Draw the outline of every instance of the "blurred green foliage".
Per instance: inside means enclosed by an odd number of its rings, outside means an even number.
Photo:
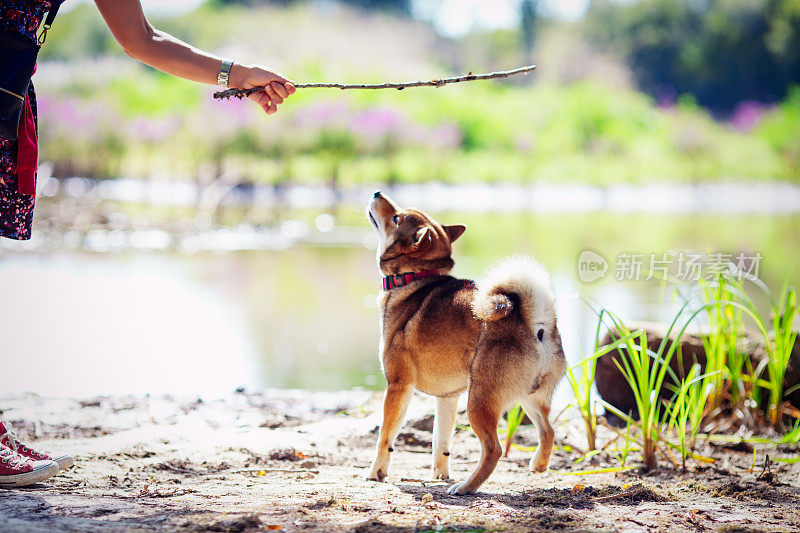
[[[671,91],[675,94],[688,93],[695,95],[699,103],[718,112],[729,113],[743,100],[774,102],[784,98],[790,85],[800,83],[800,3],[796,0],[642,0],[635,2],[618,2],[610,0],[594,0],[584,23],[587,32],[594,40],[626,58],[641,87],[651,94],[668,97]]]
[[[58,80],[40,87],[42,157],[56,162],[56,175],[147,176],[155,173],[189,179],[208,166],[243,180],[274,183],[298,182],[342,185],[428,181],[483,182],[581,181],[600,184],[674,181],[800,179],[800,89],[793,89],[781,105],[749,107],[741,121],[719,122],[705,109],[699,84],[696,95],[678,93],[674,102],[664,102],[602,75],[529,83],[532,79],[457,84],[441,89],[411,89],[404,91],[299,91],[270,118],[249,102],[211,100],[211,89],[171,77],[130,61],[113,41],[93,5],[81,5],[59,17],[43,50],[43,59],[64,59]],[[686,68],[711,69],[703,29],[724,10],[720,2],[689,2],[643,0],[632,5],[595,1],[585,23],[599,40],[617,46],[636,46],[628,50],[653,68],[666,65],[665,77]],[[195,11],[153,23],[185,40],[212,50],[246,44],[262,55],[274,52],[259,48],[265,28],[319,32],[318,21],[326,20],[334,37],[365,21],[360,14],[319,12],[310,4],[295,1],[287,9],[226,6],[208,2]],[[294,79],[380,79],[385,50],[367,58],[349,52],[346,66],[311,48],[295,55],[291,74]],[[799,53],[789,47],[795,37],[792,3],[744,1],[725,4],[734,22],[760,20],[760,13],[788,13],[784,38],[764,36],[773,57],[792,65]],[[407,22],[383,15],[365,20],[379,28],[388,50],[409,48]],[[511,31],[494,32],[481,42],[500,60],[519,44]],[[424,49],[415,70],[441,72],[443,54],[436,47]],[[295,53],[309,42],[299,38],[282,50]],[[733,31],[729,51],[749,34]],[[694,76],[695,82],[712,83],[715,73]],[[721,55],[725,68],[746,68]],[[84,57],[96,54],[103,58],[87,65]],[[733,92],[750,85],[727,82]],[[43,64],[41,76],[52,66]]]
[[[301,92],[283,106],[278,114],[267,118],[256,105],[246,101],[216,102],[199,86],[144,69],[134,78],[120,78],[83,96],[43,94],[45,105],[41,120],[42,153],[50,159],[81,152],[80,147],[105,146],[107,138],[121,139],[107,158],[81,158],[94,163],[70,171],[90,175],[109,175],[116,168],[127,174],[148,174],[150,165],[162,172],[192,176],[205,161],[213,161],[244,179],[263,182],[325,182],[332,178],[341,184],[437,181],[450,182],[549,182],[636,183],[651,181],[699,181],[732,178],[759,179],[799,179],[797,134],[799,90],[795,89],[790,99],[767,114],[762,125],[753,132],[744,134],[717,122],[690,99],[682,99],[677,106],[663,110],[641,92],[611,88],[597,82],[585,81],[564,87],[544,84],[526,87],[489,83],[466,84],[445,89],[392,92]],[[93,123],[83,130],[70,127],[76,121]],[[97,100],[111,105],[92,106]]]
[[[767,115],[756,131],[757,135],[765,140],[776,150],[781,154],[782,161],[785,166],[784,172],[795,178],[800,178],[800,85],[791,87],[787,99],[779,106],[777,110]]]
[[[91,58],[115,51],[124,54],[108,30],[95,5],[82,4],[66,13],[59,14],[57,20],[48,32],[47,39],[39,54],[39,60],[57,60],[62,61]]]
[[[189,114],[199,106],[203,97],[202,87],[196,84],[188,84],[184,81],[156,70],[151,70],[145,75],[115,78],[110,81],[106,89],[108,96],[123,116],[132,117],[156,117],[168,115],[180,115]]]

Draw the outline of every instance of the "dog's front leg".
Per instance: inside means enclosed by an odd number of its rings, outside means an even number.
[[[391,448],[403,422],[414,388],[414,384],[403,384],[389,383],[385,394],[383,420],[378,437],[376,456],[368,480],[383,481],[388,472]]]
[[[434,480],[441,479],[450,479],[450,450],[454,429],[459,395],[449,397],[445,397],[437,398],[436,412],[435,417],[435,427],[433,443],[433,472],[432,477]]]

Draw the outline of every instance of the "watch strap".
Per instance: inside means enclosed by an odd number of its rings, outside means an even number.
[[[231,69],[233,65],[233,62],[228,60],[223,60],[218,75],[217,81],[218,85],[228,88],[229,86],[229,80]]]

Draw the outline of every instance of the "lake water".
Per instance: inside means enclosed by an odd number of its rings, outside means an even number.
[[[371,232],[358,207],[339,208],[320,228],[310,224],[309,243],[278,250],[213,251],[131,250],[93,252],[61,246],[36,248],[6,241],[0,249],[0,363],[0,391],[7,393],[33,392],[49,395],[88,395],[110,393],[161,393],[218,395],[242,386],[250,388],[275,387],[332,390],[360,387],[380,390],[384,384],[377,360],[378,328],[375,301],[379,283]],[[593,299],[627,319],[662,320],[680,306],[671,286],[645,279],[650,254],[697,252],[707,258],[717,252],[760,258],[758,276],[777,291],[784,280],[799,282],[800,215],[794,214],[756,214],[618,213],[606,211],[587,213],[467,212],[432,210],[442,223],[466,223],[469,229],[455,246],[456,276],[477,277],[495,261],[513,253],[531,253],[549,268],[558,298],[560,326],[569,360],[577,361],[592,344],[596,317],[581,297]],[[609,266],[604,278],[588,283],[580,279],[577,260],[586,249],[600,256]],[[619,265],[641,253],[642,275],[639,281],[614,279],[629,273]],[[330,212],[317,208],[282,216],[316,220]],[[338,231],[350,236],[340,242],[312,237]]]

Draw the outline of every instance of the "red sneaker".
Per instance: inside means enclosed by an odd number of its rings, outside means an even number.
[[[54,461],[50,460],[42,461],[34,461],[22,456],[6,446],[0,445],[0,488],[5,488],[20,487],[30,485],[51,477],[57,474],[59,470],[58,464]]]
[[[16,435],[10,425],[0,420],[0,446],[5,446],[25,458],[35,461],[54,461],[58,466],[61,471],[70,467],[74,464],[74,459],[68,455],[62,455],[54,457],[46,453],[37,451],[21,443],[17,440]]]

